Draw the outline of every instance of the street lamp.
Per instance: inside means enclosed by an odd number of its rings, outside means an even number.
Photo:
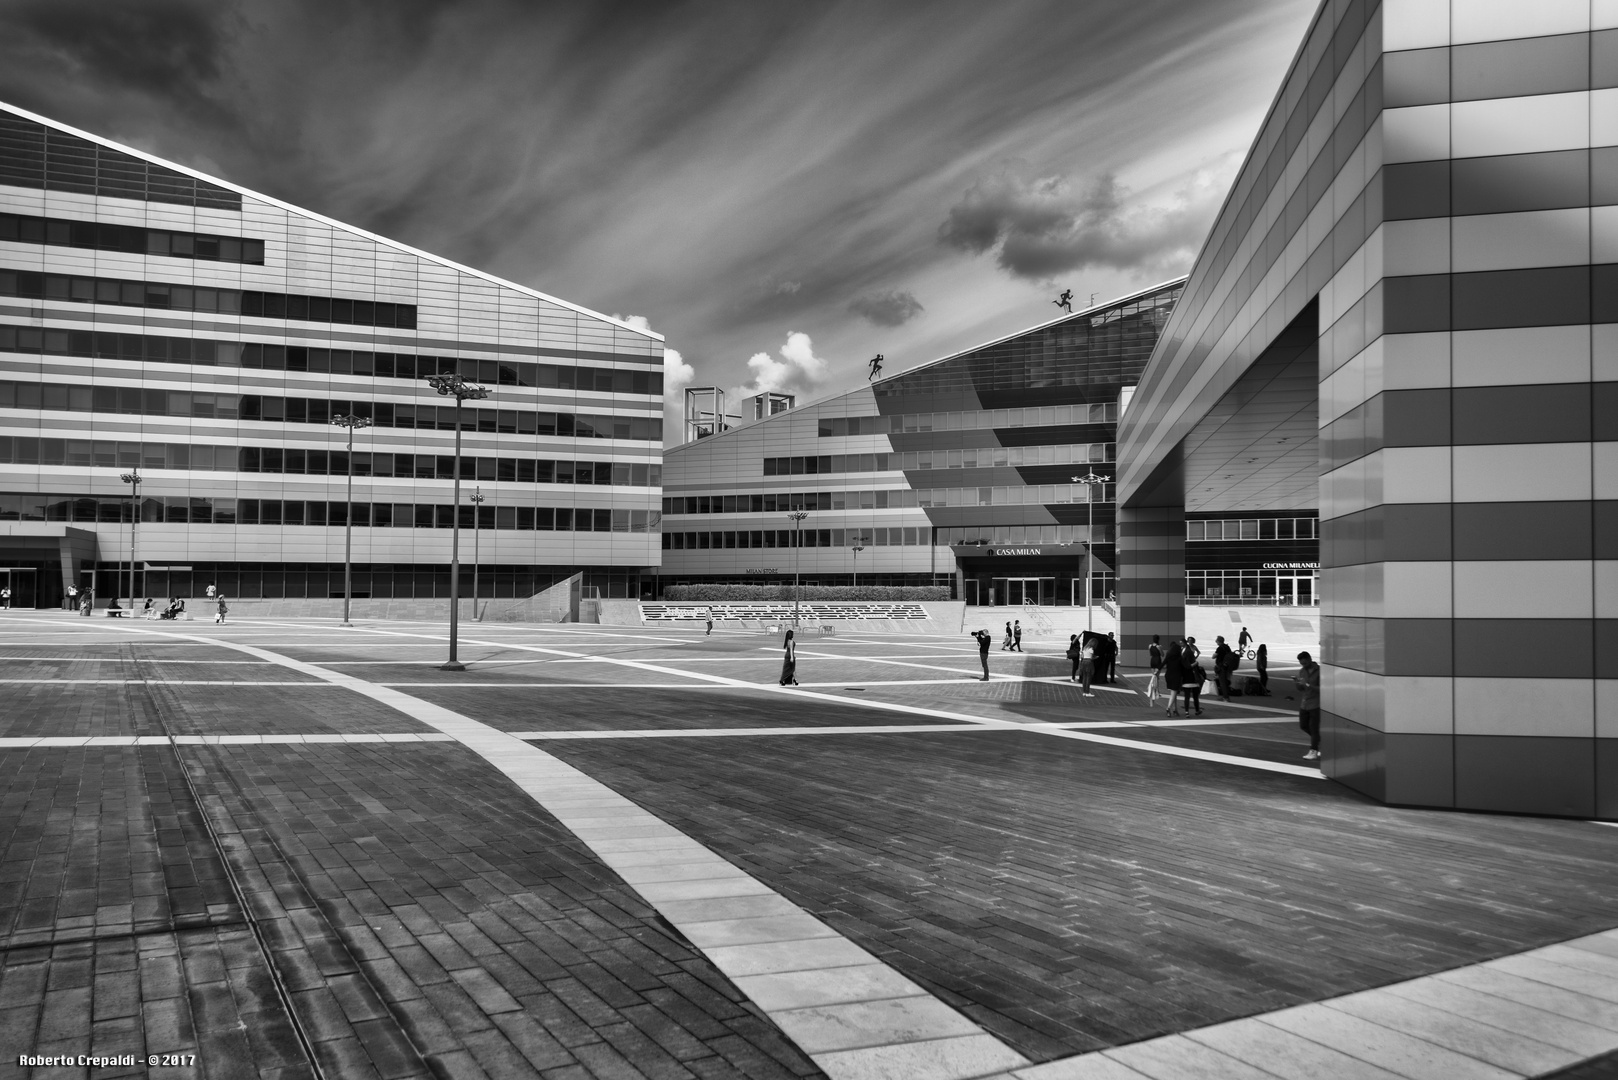
[[[1084,588],[1087,611],[1087,629],[1093,633],[1093,599],[1091,592],[1093,573],[1093,547],[1094,543],[1093,530],[1093,488],[1097,485],[1104,485],[1110,478],[1098,475],[1093,470],[1082,477],[1078,476],[1071,477],[1072,482],[1086,486],[1087,511],[1088,515]]]
[[[851,548],[853,555],[853,586],[857,590],[857,559],[858,553],[864,550],[864,543],[866,539],[863,535],[855,538],[855,543]]]
[[[465,665],[458,661],[458,582],[459,566],[458,547],[462,429],[461,410],[463,401],[483,399],[489,397],[489,390],[483,386],[468,382],[459,374],[442,374],[427,378],[430,386],[441,396],[455,396],[455,439],[452,529],[452,560],[449,653],[448,661],[440,666],[440,670],[465,671]]]
[[[352,520],[353,439],[355,430],[372,426],[374,420],[352,413],[331,417],[331,424],[347,429],[347,509],[345,515],[345,559],[343,616],[341,626],[351,628],[351,554]]]
[[[794,522],[795,540],[794,593],[794,615],[793,619],[795,628],[799,623],[799,601],[801,590],[799,583],[799,573],[801,562],[801,523],[808,515],[807,511],[799,509],[788,513],[788,518]]]
[[[480,485],[469,499],[474,505],[473,521],[474,531],[474,566],[472,615],[474,622],[480,621],[478,614],[480,547],[480,508],[485,499],[481,494]]]
[[[130,608],[131,614],[135,607],[135,587],[137,528],[139,512],[138,490],[143,479],[139,474],[138,467],[133,471],[121,474],[122,481],[131,485],[131,545],[129,578]]]

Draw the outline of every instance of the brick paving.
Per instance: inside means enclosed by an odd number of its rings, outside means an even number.
[[[0,751],[0,1072],[11,1076],[16,1053],[198,1053],[192,1076],[310,1077],[309,1054],[332,1076],[779,1077],[820,1075],[782,1031],[578,838],[475,753],[456,743],[63,747]],[[1476,962],[1618,925],[1618,832],[1578,822],[1391,810],[1323,781],[1012,730],[548,741],[538,744],[632,799],[821,919],[1031,1059],[1042,1062]],[[323,628],[183,624],[176,632],[233,638],[408,692],[506,731],[624,731],[942,724],[940,717],[862,707],[861,699],[1012,721],[1158,720],[1133,693],[1083,698],[1066,682],[970,681],[977,657],[950,642],[804,640],[799,681],[833,683],[812,697],[712,686],[711,677],[772,685],[780,666],[773,637],[475,627],[462,658],[499,661],[446,674],[441,643]],[[5,684],[0,736],[409,733],[433,729],[376,701],[222,646],[162,641],[60,619],[30,643],[13,620],[0,637],[0,679],[42,680]],[[1305,739],[1292,721],[1205,728],[1114,728],[1104,735],[1298,765]],[[1067,674],[1060,656],[992,653],[992,671],[1037,678]],[[683,676],[604,662],[547,662],[560,653],[688,671],[691,688],[659,689]],[[298,686],[196,686],[210,680],[300,682]],[[1254,716],[1204,700],[1209,717]],[[77,678],[136,680],[124,686],[62,683]],[[1604,1075],[1590,1063],[1563,1080]]]
[[[1330,784],[1016,733],[986,733],[925,739],[902,735],[826,736],[800,747],[787,738],[749,740],[746,746],[669,739],[652,758],[623,742],[547,743],[548,750],[617,788],[795,901],[1035,1060],[1054,1058],[1357,990],[1612,927],[1618,833],[1577,822],[1406,811],[1377,806]]]

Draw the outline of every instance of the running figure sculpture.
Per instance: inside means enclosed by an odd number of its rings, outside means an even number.
[[[884,356],[882,354],[878,354],[868,362],[869,368],[868,381],[873,379],[881,373]]]
[[[1071,289],[1066,289],[1060,294],[1058,299],[1052,302],[1057,306],[1065,311],[1072,312],[1072,307],[1071,303],[1073,294]]]

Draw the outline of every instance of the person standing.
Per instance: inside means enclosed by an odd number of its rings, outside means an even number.
[[[1081,658],[1081,651],[1077,634],[1071,634],[1070,643],[1065,655],[1071,660],[1070,682],[1077,682],[1079,673]]]
[[[783,665],[779,686],[798,685],[795,675],[796,657],[794,634],[793,629],[787,629],[784,640]]]
[[[1202,715],[1200,704],[1200,693],[1206,678],[1206,673],[1200,662],[1201,653],[1194,637],[1188,636],[1182,660],[1185,676],[1182,686],[1186,715]]]
[[[64,601],[64,610],[72,611],[76,609],[78,605],[78,597],[79,591],[76,585],[69,583]]]
[[[1267,669],[1268,658],[1267,653],[1267,645],[1262,643],[1257,646],[1255,659],[1255,663],[1259,685],[1259,691],[1262,696],[1269,696],[1267,685],[1268,674]]]
[[[206,597],[213,600],[217,594],[217,589],[215,583],[210,583],[205,590]]]
[[[711,636],[714,624],[713,616],[711,611],[709,611],[706,617],[706,625],[705,636]]]
[[[216,623],[223,624],[228,613],[228,608],[225,597],[221,593],[216,596],[217,606]]]
[[[983,674],[979,681],[989,681],[988,653],[993,637],[984,629],[973,632],[973,637],[978,643]]]
[[[1166,715],[1172,717],[1180,715],[1179,702],[1185,677],[1184,651],[1183,644],[1178,638],[1171,642],[1164,660],[1163,669],[1163,682],[1168,698]]]
[[[1149,707],[1155,706],[1155,695],[1161,680],[1165,659],[1163,651],[1160,645],[1160,635],[1153,635],[1149,648],[1149,664],[1151,672],[1146,694]]]
[[[1019,619],[1014,623],[1013,630],[1013,651],[1022,652],[1021,646],[1022,632]]]
[[[1012,624],[1007,622],[1005,628],[1005,636],[1001,647],[1001,651],[1010,651],[1013,638]]]
[[[1113,632],[1109,632],[1104,642],[1105,654],[1105,665],[1104,669],[1105,681],[1108,685],[1115,685],[1117,680],[1116,663],[1119,651],[1119,645]]]
[[[1228,703],[1231,695],[1230,679],[1235,666],[1235,654],[1222,636],[1217,636],[1214,660],[1214,670],[1217,694],[1222,702]]]
[[[12,593],[10,587],[8,586],[0,588],[0,604],[6,610],[10,610]]]
[[[1082,642],[1080,648],[1080,677],[1082,696],[1087,697],[1094,697],[1091,687],[1096,672],[1098,651],[1099,638],[1087,637]]]
[[[1310,748],[1303,757],[1307,760],[1316,760],[1320,758],[1320,688],[1321,674],[1319,665],[1314,662],[1310,653],[1306,651],[1299,653],[1300,670],[1294,677],[1294,682],[1299,692],[1299,726],[1309,735],[1311,742]]]

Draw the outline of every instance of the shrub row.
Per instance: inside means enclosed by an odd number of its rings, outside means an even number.
[[[951,598],[949,586],[801,586],[799,599],[809,601],[947,601]],[[662,598],[667,601],[706,602],[790,601],[794,598],[792,585],[696,584],[665,586]]]

